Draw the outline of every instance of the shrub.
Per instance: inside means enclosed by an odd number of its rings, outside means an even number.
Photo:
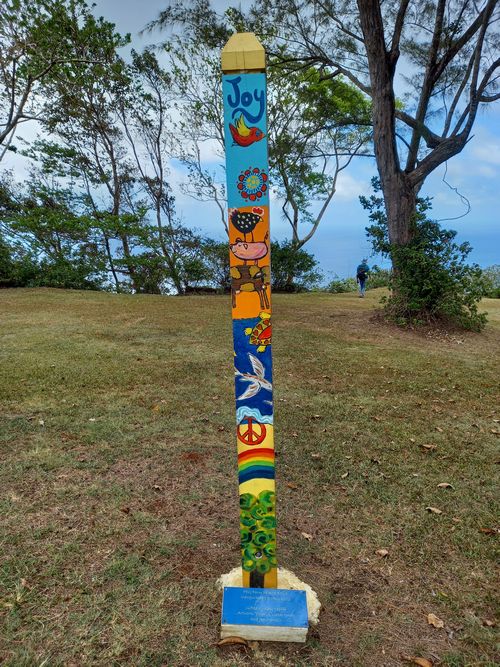
[[[355,279],[351,277],[342,279],[335,275],[331,282],[327,285],[326,290],[332,293],[344,293],[353,292],[357,291],[357,283]]]
[[[276,242],[271,242],[271,258],[272,290],[276,292],[301,292],[310,290],[317,287],[322,277],[321,273],[318,269],[318,262],[314,256],[302,248],[298,249],[289,241]]]
[[[375,196],[360,198],[362,204],[370,213],[369,217],[373,224],[367,228],[367,234],[372,243],[374,251],[392,259],[393,269],[389,285],[392,293],[385,300],[385,310],[388,317],[399,325],[415,325],[439,322],[474,331],[482,330],[486,322],[486,314],[478,312],[478,303],[483,295],[482,273],[479,266],[466,264],[466,260],[472,249],[468,242],[459,244],[455,242],[456,231],[442,229],[438,223],[429,219],[426,212],[432,207],[429,199],[418,199],[414,223],[413,239],[405,246],[390,244],[382,199]],[[374,181],[375,190],[378,184]]]
[[[483,284],[483,293],[485,297],[492,298],[500,298],[500,265],[493,265],[483,270],[482,274]]]
[[[385,287],[389,287],[391,278],[391,271],[387,269],[383,269],[375,265],[370,269],[369,278],[366,284],[367,289],[375,289]]]

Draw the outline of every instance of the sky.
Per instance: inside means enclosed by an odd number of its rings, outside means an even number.
[[[459,241],[469,241],[473,248],[469,259],[483,267],[500,264],[500,124],[500,103],[485,106],[478,116],[473,131],[473,137],[461,154],[436,170],[426,181],[421,195],[433,197],[432,218],[442,221],[443,227],[457,230]],[[335,275],[342,277],[354,274],[357,265],[363,257],[369,257],[369,263],[388,266],[380,257],[370,257],[371,248],[364,231],[369,219],[359,203],[359,196],[371,194],[370,179],[377,174],[375,162],[372,158],[358,158],[340,175],[337,191],[315,235],[305,247],[317,257],[327,280]],[[167,2],[162,0],[95,0],[95,13],[115,23],[120,33],[131,33],[132,44],[138,51],[149,44],[161,41],[161,33],[139,34],[148,22],[156,18]],[[177,196],[177,209],[186,224],[220,240],[226,240],[216,205],[198,202],[179,192]],[[271,203],[271,234],[273,239],[284,239],[290,236],[288,223],[281,218],[279,202]],[[16,170],[21,169],[20,158],[11,153],[3,167],[14,166]],[[226,0],[212,0],[212,5],[221,12],[232,3]],[[176,164],[172,164],[172,178],[179,181],[185,176]],[[19,135],[28,137],[34,130],[25,126]]]

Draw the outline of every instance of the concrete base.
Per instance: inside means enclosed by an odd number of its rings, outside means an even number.
[[[319,621],[319,617],[321,605],[316,593],[309,585],[303,582],[292,572],[282,568],[278,568],[278,588],[292,590],[304,590],[306,593],[309,625],[316,625]],[[242,587],[242,572],[241,567],[236,567],[228,573],[223,575],[216,581],[221,590],[225,587]]]

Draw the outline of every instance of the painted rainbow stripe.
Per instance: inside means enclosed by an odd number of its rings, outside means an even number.
[[[274,458],[274,450],[267,448],[259,448],[254,450],[246,450],[238,455],[238,475],[240,484],[253,479],[275,479]]]

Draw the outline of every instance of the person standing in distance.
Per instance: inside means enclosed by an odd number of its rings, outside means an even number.
[[[367,259],[365,257],[357,268],[356,273],[356,278],[359,288],[359,297],[364,299],[365,293],[365,286],[368,276],[370,269],[367,263]]]

